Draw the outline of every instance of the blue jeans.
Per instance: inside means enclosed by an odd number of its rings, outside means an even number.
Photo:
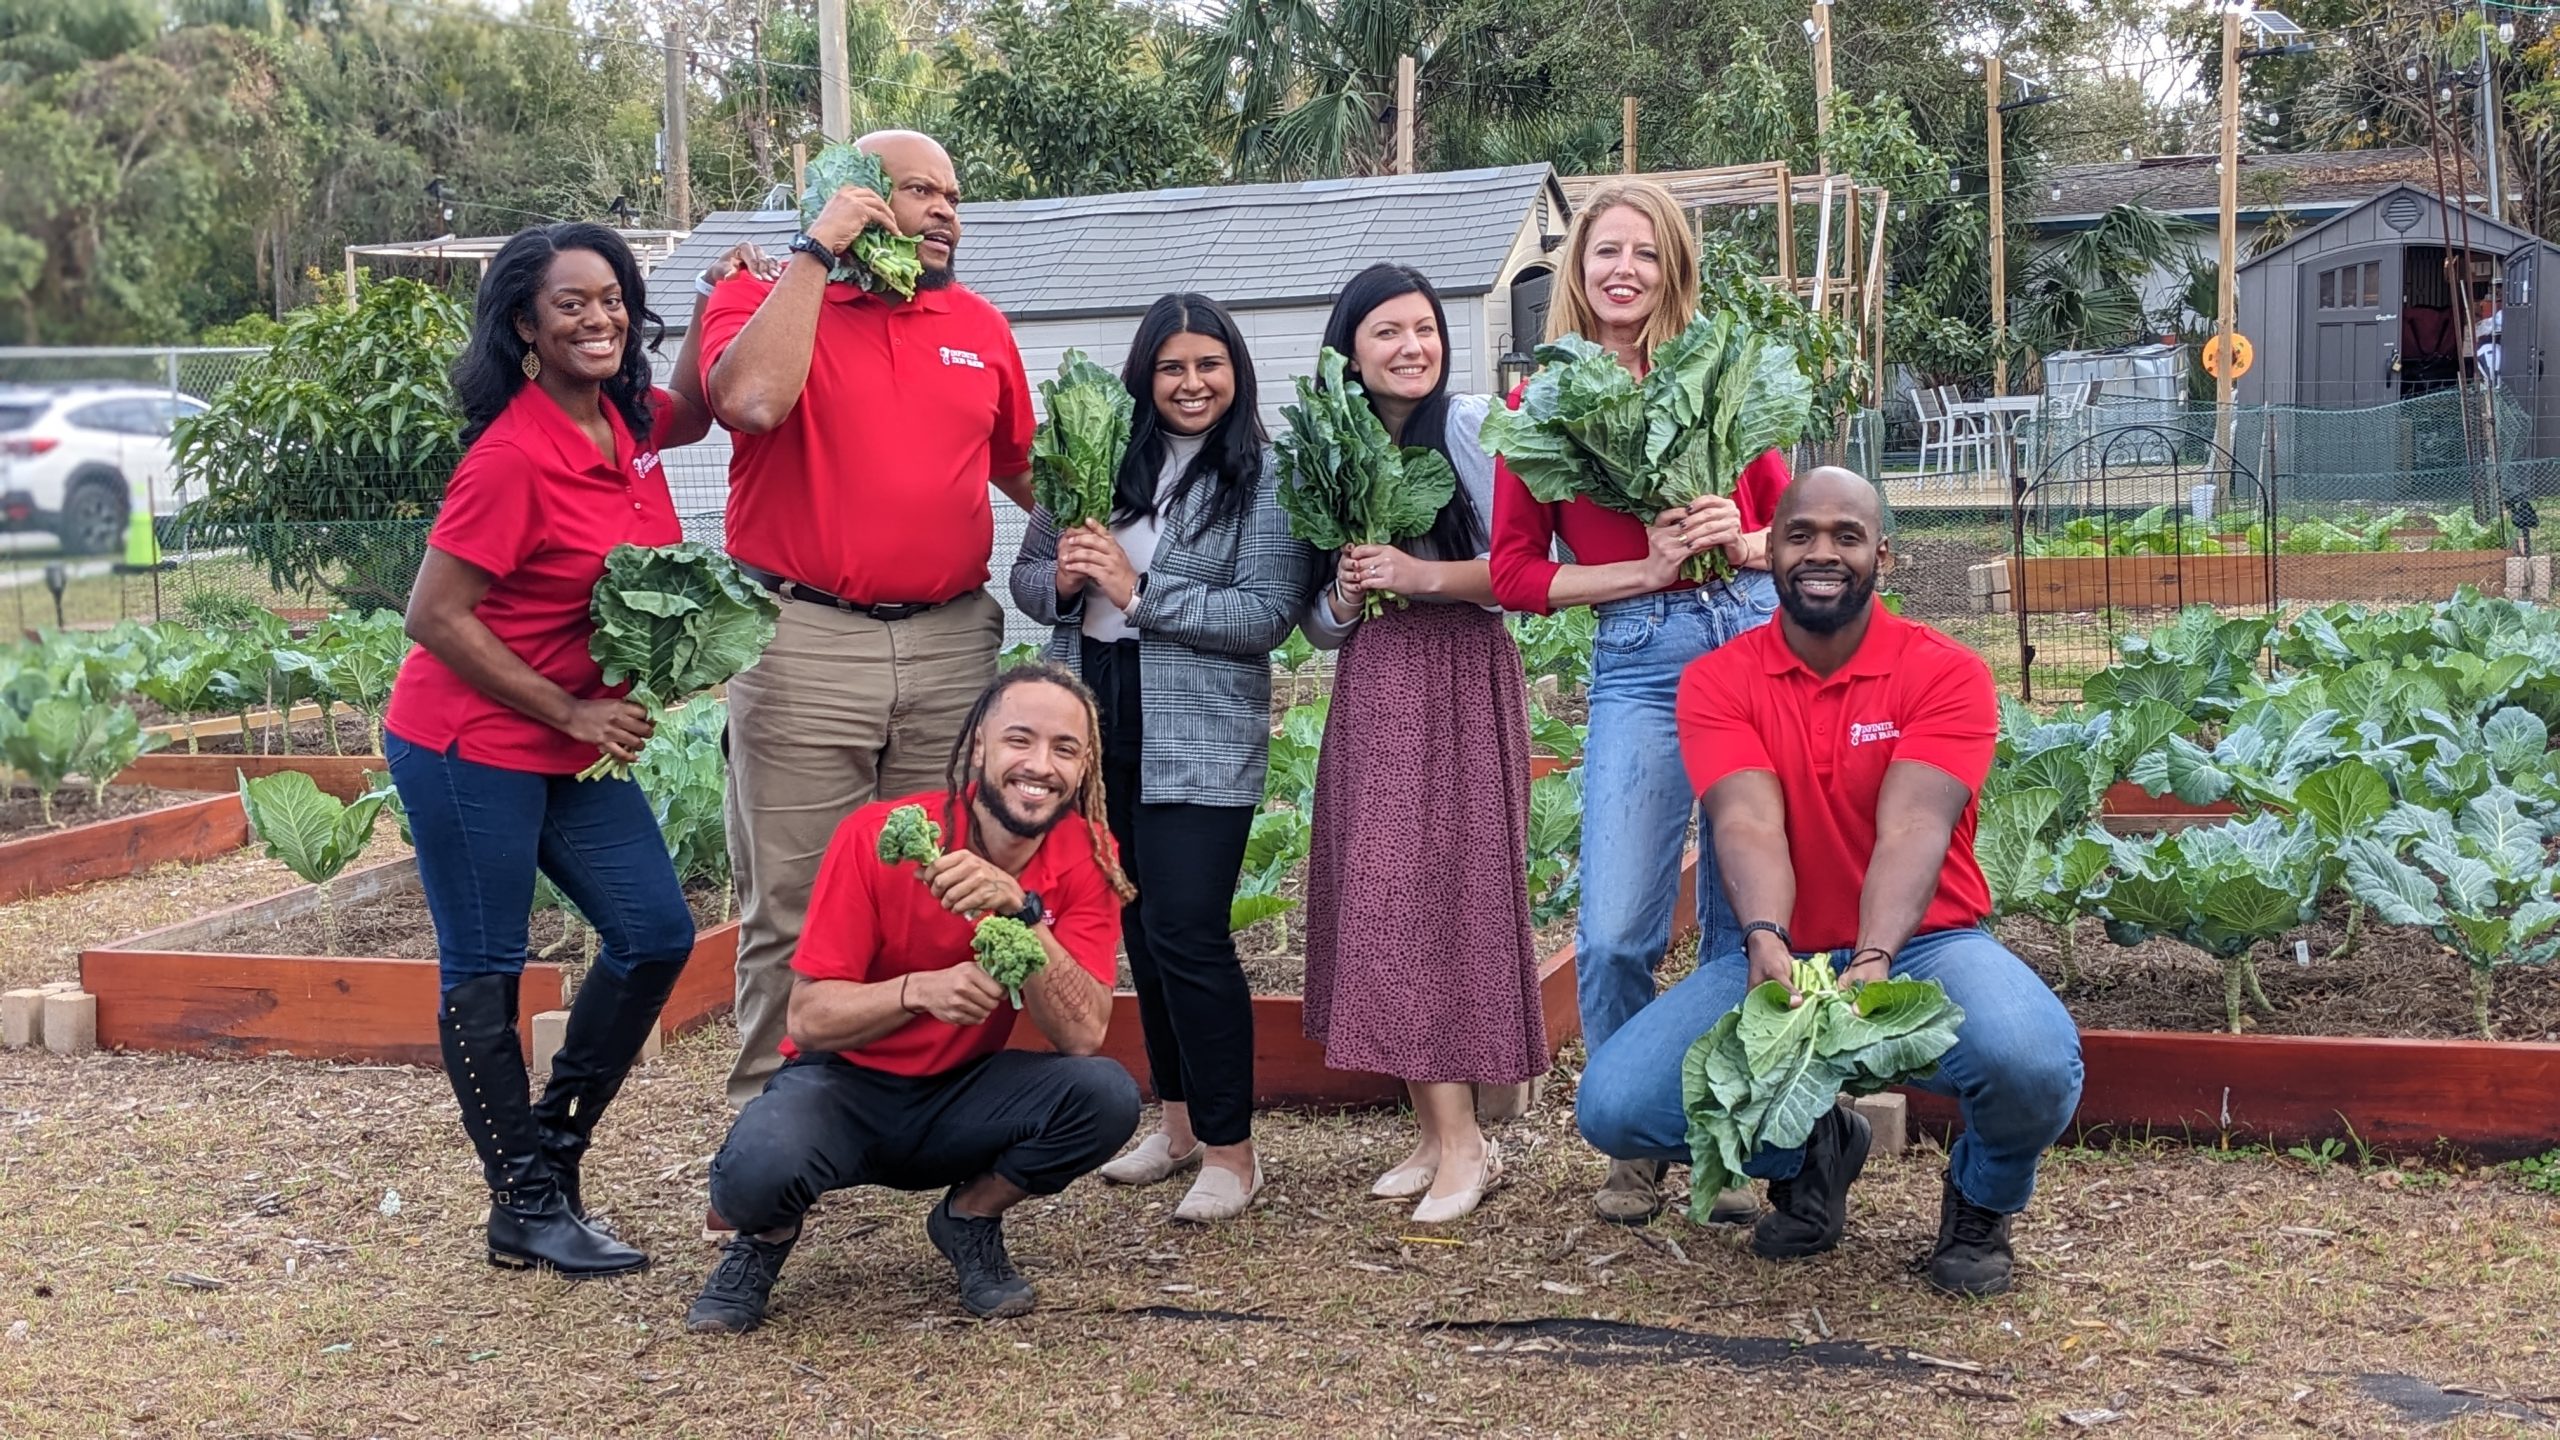
[[[2077,1026],[2040,977],[1985,930],[1965,928],[1916,936],[1894,962],[1895,975],[1938,981],[1965,1013],[1958,1038],[1933,1077],[1913,1087],[1958,1100],[1965,1129],[1952,1150],[1950,1168],[1959,1189],[1976,1204],[2006,1214],[2024,1209],[2032,1194],[2040,1155],[2062,1134],[2076,1111],[2083,1075]],[[1688,1161],[1682,1066],[1691,1045],[1742,1000],[1748,965],[1738,948],[1700,966],[1592,1054],[1577,1091],[1577,1123],[1588,1142],[1613,1158]],[[1745,1168],[1756,1179],[1788,1179],[1796,1175],[1803,1151],[1763,1149]]]
[[[1670,943],[1679,859],[1691,814],[1699,820],[1699,848],[1695,896],[1702,955],[1740,949],[1739,923],[1720,884],[1706,820],[1683,766],[1675,716],[1677,685],[1690,662],[1770,620],[1778,604],[1768,572],[1745,571],[1729,583],[1629,598],[1599,606],[1583,770],[1580,907],[1575,940],[1579,1011],[1586,1046],[1595,1051],[1654,998],[1654,975]]]
[[[655,817],[639,785],[628,779],[582,780],[499,768],[432,751],[386,733],[384,753],[410,825],[425,897],[436,929],[443,992],[483,975],[520,973],[527,959],[528,925],[537,868],[594,925],[600,941],[597,966],[623,977],[642,967],[683,963],[690,956],[696,929]]]

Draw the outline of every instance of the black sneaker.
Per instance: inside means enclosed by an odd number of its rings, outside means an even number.
[[[1867,1121],[1848,1107],[1835,1105],[1824,1112],[1809,1135],[1799,1172],[1792,1179],[1769,1182],[1769,1209],[1754,1226],[1750,1248],[1762,1258],[1778,1260],[1807,1258],[1836,1248],[1845,1227],[1847,1191],[1862,1169],[1870,1150],[1871,1130]]]
[[[1971,1297],[1985,1297],[2004,1293],[2010,1288],[2014,1264],[2009,1215],[1978,1206],[1965,1197],[1949,1173],[1943,1182],[1940,1228],[1936,1246],[1927,1263],[1926,1278],[1933,1287],[1949,1294]]]
[[[955,1269],[963,1308],[979,1319],[1011,1319],[1031,1312],[1036,1300],[1032,1285],[1013,1267],[1003,1241],[1001,1218],[978,1218],[959,1216],[951,1210],[948,1193],[929,1215],[925,1226],[930,1240]]]
[[[797,1236],[774,1243],[743,1234],[725,1244],[721,1260],[686,1317],[686,1329],[696,1333],[744,1334],[758,1327],[766,1317],[770,1295],[781,1267],[796,1242]]]

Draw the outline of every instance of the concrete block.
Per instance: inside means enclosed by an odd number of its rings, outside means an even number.
[[[2537,602],[2547,602],[2551,599],[2552,577],[2552,558],[2547,555],[2538,555],[2529,558],[2528,597]]]
[[[46,983],[37,988],[47,994],[79,992],[82,988],[80,982],[73,980],[66,980]]]
[[[662,1053],[665,1037],[665,1028],[663,1024],[655,1024],[651,1028],[647,1038],[640,1051],[637,1063],[644,1064],[654,1062]]]
[[[2007,561],[1982,562],[1968,568],[1967,576],[1969,593],[1977,597],[2004,594],[2009,590]]]
[[[569,1013],[565,1008],[536,1013],[532,1018],[532,1050],[531,1073],[537,1078],[548,1077],[552,1066],[552,1058],[564,1042]]]
[[[42,1044],[42,1019],[45,994],[41,989],[28,988],[8,991],[0,995],[0,1048],[27,1048]]]
[[[1853,1108],[1869,1122],[1873,1132],[1872,1149],[1874,1153],[1891,1156],[1903,1153],[1908,1143],[1908,1113],[1907,1098],[1899,1093],[1886,1092],[1856,1098]]]
[[[1477,1115],[1480,1122],[1495,1123],[1519,1119],[1531,1113],[1543,1092],[1545,1076],[1539,1076],[1517,1085],[1477,1085],[1475,1098]]]
[[[48,994],[43,1001],[43,1041],[46,1049],[55,1055],[72,1056],[89,1054],[97,1048],[96,997],[85,992],[75,992]]]
[[[2521,600],[2531,598],[2531,567],[2528,558],[2519,556],[2510,556],[2504,561],[2507,598]]]

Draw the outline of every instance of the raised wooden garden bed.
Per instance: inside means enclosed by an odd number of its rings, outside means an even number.
[[[152,866],[171,861],[200,861],[240,848],[249,838],[244,814],[237,794],[187,800],[139,813],[0,840],[0,901],[29,899],[92,882],[136,874]]]
[[[2447,597],[2466,584],[2494,594],[2505,590],[2507,550],[2386,552],[2327,555],[2230,555],[2012,558],[1973,578],[1976,605],[1989,610],[2013,610],[2021,604],[2028,613],[2079,613],[2114,608],[2170,609],[2199,604],[2229,607],[2266,606],[2278,598],[2291,602],[2392,601]]]
[[[220,1057],[271,1054],[440,1066],[435,1018],[441,989],[434,960],[221,953],[216,947],[291,923],[317,923],[318,893],[305,887],[83,952],[80,971],[84,989],[97,996],[99,1046]],[[696,1028],[730,1009],[733,1000],[737,926],[732,922],[702,929],[686,971],[661,1017],[669,1035]],[[334,882],[332,897],[342,917],[371,901],[417,889],[415,862],[405,858],[351,871]],[[530,1058],[531,1015],[563,1004],[562,967],[538,960],[527,965],[519,991],[520,1029]]]
[[[242,729],[241,716],[213,714],[146,726],[145,734],[166,736],[170,744],[183,753],[190,735],[202,739],[220,736],[238,737]],[[246,723],[252,735],[272,729],[278,724],[277,713],[271,709],[250,712]],[[323,718],[324,707],[317,703],[305,702],[292,708],[288,723],[298,724]],[[342,707],[331,707],[344,714]]]
[[[2179,830],[2197,825],[2214,823],[2238,815],[2238,807],[2229,800],[2191,806],[2170,793],[2154,797],[2132,782],[2119,780],[2109,787],[2102,800],[2101,823],[2109,830],[2125,835]]]

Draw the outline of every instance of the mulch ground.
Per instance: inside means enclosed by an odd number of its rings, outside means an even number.
[[[13,785],[0,792],[0,842],[136,814],[172,805],[206,798],[204,794],[158,790],[150,787],[109,785],[101,803],[86,783],[75,778],[58,789],[52,798],[53,824],[45,823],[40,795],[32,786]]]

